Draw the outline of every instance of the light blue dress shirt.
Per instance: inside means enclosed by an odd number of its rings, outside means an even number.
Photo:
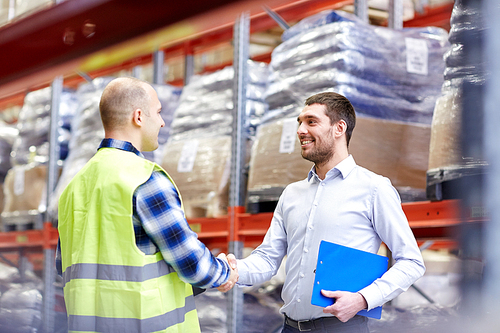
[[[282,293],[284,304],[280,312],[295,320],[308,320],[332,315],[323,313],[323,308],[311,304],[311,299],[320,240],[324,240],[377,254],[382,241],[388,246],[392,253],[395,263],[381,278],[359,292],[365,297],[369,309],[382,305],[408,289],[414,282],[424,274],[425,268],[421,254],[402,208],[398,193],[387,178],[376,174],[356,164],[354,158],[350,155],[327,173],[324,180],[319,179],[313,167],[306,179],[287,186],[280,197],[269,229],[261,245],[253,251],[249,257],[238,261],[239,285],[251,285],[265,282],[276,274],[283,259],[287,254],[286,269],[286,277]]]

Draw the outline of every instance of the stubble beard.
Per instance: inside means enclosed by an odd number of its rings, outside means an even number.
[[[303,158],[314,163],[314,164],[319,165],[325,164],[327,162],[332,158],[334,153],[331,147],[321,147],[311,150],[313,151],[307,152],[304,150],[300,151]]]
[[[315,140],[312,148],[308,153],[304,150],[300,151],[303,158],[312,162],[316,165],[320,165],[325,164],[333,157],[334,153],[334,142],[331,140],[323,141],[319,141]],[[328,137],[332,136],[331,129]]]

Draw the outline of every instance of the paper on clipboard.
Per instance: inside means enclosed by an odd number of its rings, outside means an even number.
[[[321,241],[319,249],[316,271],[311,301],[311,304],[324,307],[334,304],[334,299],[326,297],[321,294],[321,290],[357,292],[366,287],[386,272],[388,267],[388,258],[372,253],[355,249],[348,247],[325,241]],[[382,307],[378,307],[369,311],[365,310],[358,312],[358,315],[379,319],[381,318]]]

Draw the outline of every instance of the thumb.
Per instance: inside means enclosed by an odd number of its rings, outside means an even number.
[[[340,296],[338,292],[336,291],[321,290],[322,295],[326,297],[332,298],[336,298]]]

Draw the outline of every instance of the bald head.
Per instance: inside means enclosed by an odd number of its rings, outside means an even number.
[[[147,91],[149,83],[132,77],[124,77],[115,79],[108,84],[104,90],[99,105],[102,122],[105,130],[115,130],[124,127],[132,118],[133,112],[140,107],[147,115],[149,111],[150,96]]]

